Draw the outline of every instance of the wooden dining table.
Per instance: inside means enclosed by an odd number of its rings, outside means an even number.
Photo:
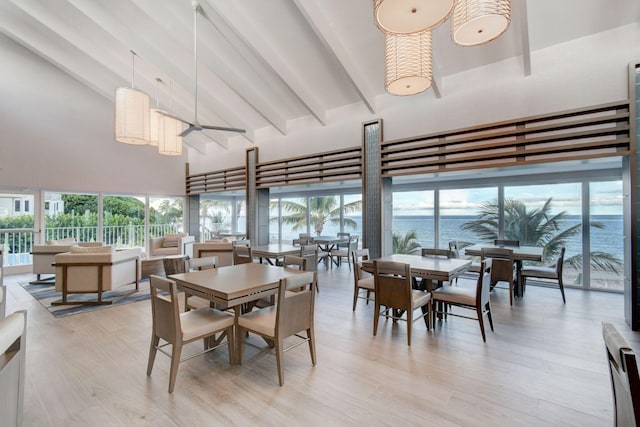
[[[261,264],[263,259],[266,259],[269,264],[274,265],[281,265],[281,262],[285,255],[300,255],[301,246],[295,246],[291,244],[275,244],[261,245],[252,247],[252,255],[255,257],[259,257]]]
[[[298,270],[288,269],[267,264],[253,263],[247,263],[210,269],[170,275],[168,277],[176,282],[180,289],[192,295],[198,296],[213,302],[222,309],[233,308],[236,319],[242,313],[244,305],[272,295],[277,293],[280,279],[290,277],[301,272]],[[236,327],[236,344],[239,344],[241,337]],[[234,351],[233,363],[238,363],[238,352]]]
[[[318,236],[313,238],[313,243],[317,244],[322,252],[321,257],[324,261],[326,267],[327,266],[330,258],[329,254],[333,250],[340,244],[345,244],[349,242],[349,239],[341,236]],[[338,265],[336,260],[336,266]]]
[[[521,273],[523,261],[530,261],[541,262],[543,256],[544,248],[536,246],[524,246],[502,245],[498,245],[487,243],[482,243],[465,247],[464,250],[466,255],[477,256],[482,256],[482,248],[499,248],[510,249],[512,250],[516,266],[516,277],[515,296],[520,297],[524,295],[524,289],[522,286],[522,280]]]
[[[420,255],[400,254],[394,254],[380,258],[376,260],[390,261],[410,264],[412,275],[423,279],[443,282],[450,281],[468,269],[471,265],[471,260],[452,258],[424,257]],[[363,269],[369,272],[373,272],[373,260],[363,261]]]

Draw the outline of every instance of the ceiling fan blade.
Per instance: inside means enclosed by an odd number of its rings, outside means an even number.
[[[187,136],[188,135],[192,132],[197,130],[201,130],[201,128],[196,127],[190,124],[189,127],[179,134],[178,136],[183,137]]]
[[[166,117],[168,117],[177,120],[186,124],[190,126],[193,126],[193,123],[190,122],[177,116],[161,111],[158,111],[158,114],[160,114]]]
[[[244,129],[227,127],[208,125],[201,125],[201,128],[204,129],[213,130],[226,131],[244,133],[247,131]]]

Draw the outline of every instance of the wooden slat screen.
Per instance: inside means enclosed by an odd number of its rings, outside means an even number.
[[[244,190],[246,186],[246,166],[192,175],[187,176],[186,183],[186,191],[187,195],[191,195],[220,192],[235,190]]]
[[[582,109],[491,124],[483,126],[392,141],[383,141],[381,148],[381,173],[384,177],[529,164],[603,157],[628,155],[630,151],[629,120],[629,103],[624,101]]]
[[[258,188],[267,188],[275,186],[295,185],[350,180],[360,180],[362,175],[362,147],[354,147],[334,151],[268,162],[258,163],[257,168],[256,183]]]

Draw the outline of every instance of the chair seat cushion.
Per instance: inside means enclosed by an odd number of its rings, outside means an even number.
[[[557,273],[555,268],[541,267],[524,267],[521,271],[522,276],[529,277],[536,277],[552,279],[557,279]]]
[[[275,336],[276,306],[272,306],[253,311],[238,317],[238,326],[251,330],[259,334],[267,336]]]
[[[161,256],[174,255],[178,255],[179,253],[179,248],[175,247],[172,247],[168,248],[155,248],[153,251],[153,256]]]
[[[374,290],[375,286],[374,285],[374,277],[372,276],[373,277],[369,277],[362,279],[361,278],[358,282],[358,287],[361,288],[372,290]]]
[[[436,301],[474,306],[476,298],[476,289],[474,288],[449,287],[441,287],[433,292],[432,299]]]
[[[180,314],[180,319],[184,341],[189,341],[204,336],[208,335],[213,331],[226,329],[234,324],[234,315],[208,307],[186,312]]]
[[[430,301],[431,297],[431,293],[418,290],[412,290],[412,299],[413,307],[420,307],[426,304]]]

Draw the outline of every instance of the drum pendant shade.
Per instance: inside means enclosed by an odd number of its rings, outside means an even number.
[[[130,88],[123,88],[116,88],[115,101],[115,139],[119,142],[136,145],[144,145],[149,143],[150,133],[150,110],[149,112],[150,101],[149,97],[146,93]]]
[[[422,32],[438,25],[444,21],[453,8],[454,0],[374,0],[374,13],[377,26],[385,33],[404,34],[410,34]]]
[[[431,31],[426,31],[422,33],[409,35],[398,35],[386,33],[385,38],[385,87],[390,94],[397,95],[413,95],[424,91],[430,87],[432,79],[432,70]]]
[[[451,27],[452,37],[455,43],[461,46],[474,46],[486,43],[495,39],[505,32],[510,22],[510,0],[457,0],[453,11]]]
[[[159,119],[158,134],[158,152],[161,154],[173,156],[178,156],[182,155],[183,146],[182,137],[178,136],[182,131],[182,122],[179,121],[170,117],[160,115]]]
[[[158,147],[159,135],[160,118],[163,117],[161,113],[165,113],[165,111],[157,108],[150,108],[150,134],[149,145]]]

